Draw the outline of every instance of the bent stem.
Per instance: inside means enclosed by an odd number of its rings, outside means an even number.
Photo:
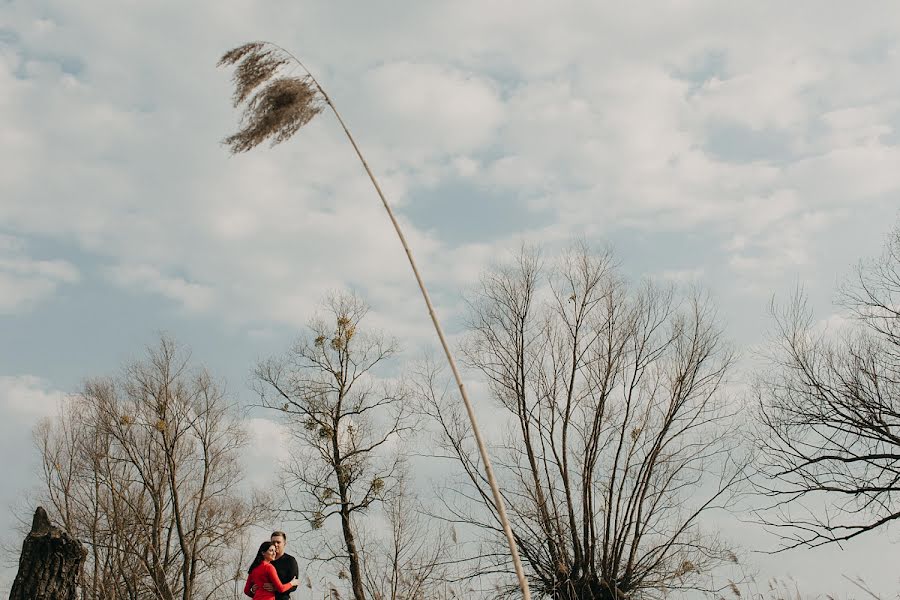
[[[409,245],[398,221],[377,180],[350,131],[330,97],[307,67],[294,55],[279,45],[269,42],[263,42],[273,47],[277,48],[297,63],[309,77],[338,121],[364,168],[385,209],[405,252],[426,306],[433,325],[450,367],[464,404],[479,451],[493,496],[496,509],[507,540],[515,571],[524,600],[531,600],[530,590],[525,576],[514,535],[511,529],[505,507],[484,442],[478,426],[476,417],[457,365],[435,311],[425,284],[421,276]]]

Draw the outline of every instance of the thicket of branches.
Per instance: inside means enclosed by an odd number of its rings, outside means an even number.
[[[611,254],[576,245],[556,260],[529,250],[485,272],[471,297],[461,351],[469,368],[480,374],[493,405],[493,454],[516,541],[535,595],[556,600],[655,598],[679,591],[717,592],[736,585],[714,573],[736,560],[734,549],[705,525],[716,510],[728,510],[749,473],[738,401],[725,393],[733,359],[707,299],[699,292],[624,280]],[[367,305],[356,295],[339,293],[327,299],[305,333],[285,354],[259,363],[254,375],[262,403],[291,436],[290,461],[270,468],[284,490],[282,514],[309,525],[298,554],[327,561],[355,600],[415,600],[466,596],[514,596],[518,590],[493,499],[468,424],[441,369],[428,363],[410,380],[399,374],[397,341],[366,326]],[[192,366],[189,355],[166,338],[114,377],[91,379],[35,432],[42,465],[42,501],[55,520],[90,548],[82,583],[84,599],[191,600],[228,596],[246,567],[240,553],[245,532],[270,517],[255,494],[241,486],[243,432],[235,408],[207,371]],[[894,229],[884,256],[862,265],[839,297],[848,314],[836,331],[816,325],[801,295],[775,315],[777,342],[770,366],[757,380],[756,485],[773,502],[759,515],[779,532],[788,548],[840,542],[880,528],[900,518],[900,308],[900,229]],[[407,455],[431,452],[452,460],[458,476],[428,504],[417,495]],[[451,524],[478,535],[459,544]],[[415,437],[429,422],[436,435]],[[320,552],[309,551],[312,537],[321,541]]]
[[[416,500],[404,476],[385,498],[382,511],[384,531],[378,533],[371,528],[362,536],[361,551],[363,558],[366,597],[375,600],[438,600],[463,597],[451,577],[450,560],[453,555],[455,543],[451,529],[439,525],[429,518],[421,501]]]
[[[759,488],[774,501],[771,510],[760,512],[765,523],[776,526],[787,548],[819,545],[851,539],[900,519],[900,424],[900,229],[894,228],[882,257],[859,266],[855,277],[840,290],[840,303],[847,311],[843,325],[836,330],[816,325],[801,293],[786,307],[775,311],[776,337],[769,370],[758,382],[757,395],[761,427],[758,439],[761,451]]]
[[[660,596],[678,589],[710,589],[709,570],[735,559],[726,542],[700,529],[702,515],[727,505],[745,473],[723,385],[733,356],[723,341],[712,310],[699,293],[680,297],[671,289],[650,284],[630,285],[619,275],[611,255],[576,246],[555,263],[546,266],[537,253],[525,250],[511,263],[486,271],[471,303],[469,330],[463,350],[467,363],[483,375],[506,428],[493,450],[517,541],[536,594],[565,600]],[[479,555],[478,572],[509,573],[508,557],[496,543],[500,532],[465,422],[446,394],[438,372],[426,369],[421,387],[443,435],[444,451],[462,466],[466,485],[442,496],[452,519],[481,528],[495,543]]]
[[[223,597],[234,581],[241,536],[261,515],[255,502],[241,493],[242,467],[238,452],[245,440],[236,413],[220,387],[204,369],[191,368],[189,355],[165,336],[142,360],[129,365],[119,376],[87,380],[82,392],[68,400],[57,419],[46,420],[35,432],[43,470],[42,500],[53,518],[88,547],[89,553],[83,580],[83,598],[99,600],[192,600]]]

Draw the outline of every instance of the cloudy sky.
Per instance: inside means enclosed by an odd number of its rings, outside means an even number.
[[[282,351],[326,290],[352,286],[374,305],[372,320],[416,349],[432,335],[403,254],[365,177],[332,118],[324,114],[288,144],[232,158],[218,142],[235,128],[228,73],[214,68],[221,52],[255,38],[276,41],[302,56],[338,103],[400,215],[444,319],[458,332],[461,292],[488,262],[527,240],[556,248],[577,234],[599,245],[612,243],[628,275],[699,283],[712,292],[729,336],[743,351],[763,342],[768,300],[803,284],[820,319],[829,318],[834,287],[859,259],[876,254],[897,217],[900,188],[900,8],[895,2],[742,2],[676,0],[639,3],[508,1],[314,2],[291,0],[193,2],[116,0],[6,0],[0,4],[0,447],[1,504],[14,506],[35,483],[29,428],[87,376],[112,373],[164,330],[172,333],[227,384],[234,397],[248,401],[247,375],[256,359]],[[763,577],[794,575],[811,594],[853,589],[840,575],[862,576],[890,596],[898,587],[896,532],[838,549],[756,558]],[[772,540],[749,526],[736,535],[751,548],[771,548]],[[9,538],[14,519],[3,511],[0,532]]]

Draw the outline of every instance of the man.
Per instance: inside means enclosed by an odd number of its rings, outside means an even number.
[[[286,533],[282,531],[274,531],[271,535],[271,541],[276,551],[276,557],[271,564],[275,567],[279,580],[283,582],[289,582],[299,575],[299,567],[295,558],[285,552],[286,546]],[[285,593],[278,593],[270,583],[265,583],[262,587],[266,590],[275,593],[276,600],[289,600],[291,593],[297,589],[297,585]],[[256,591],[255,584],[250,590],[251,597]]]

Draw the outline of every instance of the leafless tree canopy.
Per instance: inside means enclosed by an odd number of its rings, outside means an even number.
[[[385,451],[389,443],[397,441],[415,428],[408,391],[402,382],[379,380],[373,376],[373,371],[397,353],[397,342],[382,335],[366,331],[360,326],[368,308],[357,296],[335,294],[324,303],[324,316],[310,321],[309,334],[299,340],[285,356],[263,362],[256,370],[263,405],[275,410],[288,425],[296,443],[292,448],[293,458],[286,466],[286,488],[289,511],[302,517],[317,531],[332,517],[338,517],[341,528],[341,548],[331,556],[348,570],[354,597],[359,600],[365,599],[365,579],[355,520],[393,488],[400,464],[399,455]]]
[[[786,309],[775,311],[777,349],[771,354],[771,370],[763,375],[758,385],[761,458],[759,486],[774,502],[773,510],[761,512],[764,522],[779,526],[785,548],[820,545],[850,539],[900,518],[900,398],[900,229],[894,229],[883,257],[859,267],[855,280],[843,287],[840,302],[848,310],[849,324],[837,332],[815,327],[802,296],[798,294]]]
[[[648,283],[632,287],[619,276],[610,256],[578,245],[547,269],[537,253],[524,250],[515,262],[487,271],[472,301],[470,327],[463,351],[469,365],[482,373],[509,429],[493,454],[504,458],[497,466],[521,553],[528,565],[533,591],[545,597],[561,599],[610,599],[622,597],[659,597],[672,590],[707,587],[709,569],[736,558],[718,538],[701,532],[698,519],[707,511],[726,505],[744,469],[732,451],[737,444],[722,388],[732,355],[722,342],[711,310],[697,293],[682,299],[672,290]],[[437,372],[426,370],[421,388],[442,431],[445,451],[462,465],[468,486],[445,506],[456,520],[482,527],[495,542],[500,531],[463,420],[441,389]],[[508,557],[496,545],[481,554],[480,573],[509,572]]]
[[[59,418],[44,422],[35,433],[42,460],[44,493],[51,515],[89,547],[82,597],[99,600],[138,599],[191,600],[222,597],[235,575],[234,552],[244,531],[257,517],[253,504],[243,499],[238,488],[242,477],[238,454],[244,436],[231,406],[207,371],[189,368],[189,356],[166,337],[141,361],[128,366],[119,377],[88,380],[82,393],[68,400]]]
[[[457,586],[450,583],[449,567],[454,544],[452,528],[436,526],[435,522],[427,517],[422,505],[408,487],[406,478],[402,477],[386,497],[383,506],[383,518],[387,531],[383,533],[374,531],[370,527],[361,546],[364,557],[365,587],[368,597],[374,600],[439,600],[458,596]]]

